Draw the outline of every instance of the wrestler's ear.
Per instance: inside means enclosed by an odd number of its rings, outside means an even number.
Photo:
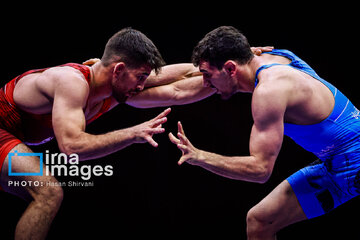
[[[125,69],[126,68],[126,64],[123,62],[119,62],[114,66],[113,73],[115,76],[119,76]]]
[[[232,60],[229,60],[225,62],[223,67],[226,72],[231,76],[235,73],[236,69],[236,62]]]

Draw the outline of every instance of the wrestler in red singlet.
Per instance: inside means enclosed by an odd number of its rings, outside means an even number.
[[[18,108],[15,103],[13,97],[13,92],[16,84],[25,76],[34,73],[44,72],[47,68],[41,69],[31,70],[24,73],[13,79],[0,89],[0,170],[6,157],[12,148],[13,149],[19,143],[23,142],[29,145],[36,145],[44,143],[51,140],[54,136],[52,125],[52,114],[34,114],[26,112]],[[89,85],[90,81],[90,68],[84,65],[73,63],[69,63],[58,67],[69,66],[81,71]],[[104,102],[100,110],[97,114],[87,121],[88,124],[96,119],[109,110],[111,101],[108,97]],[[41,139],[33,134],[29,134],[30,127],[32,133],[40,131],[46,133],[49,137],[45,139]]]

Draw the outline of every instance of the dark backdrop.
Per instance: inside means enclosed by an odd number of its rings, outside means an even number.
[[[221,25],[232,25],[241,30],[248,38],[252,46],[273,45],[277,48],[289,49],[310,64],[320,76],[334,84],[349,97],[355,105],[360,106],[357,63],[358,47],[358,20],[353,6],[342,4],[324,5],[301,2],[284,5],[273,2],[259,4],[255,2],[246,4],[230,2],[207,3],[157,2],[126,4],[122,2],[84,2],[77,4],[58,1],[45,6],[30,4],[10,4],[3,8],[1,43],[2,48],[0,77],[1,85],[26,70],[58,65],[68,62],[81,62],[92,57],[101,57],[104,45],[110,36],[122,28],[130,26],[143,32],[156,44],[168,64],[190,61],[192,49],[206,33]],[[284,179],[300,168],[315,160],[314,156],[299,147],[286,137],[271,178],[263,185],[226,179],[189,164],[176,165],[181,153],[167,138],[167,134],[154,136],[160,146],[156,149],[147,144],[137,144],[104,158],[83,163],[94,165],[113,165],[115,174],[111,177],[94,177],[94,187],[66,187],[63,204],[50,230],[48,239],[132,239],[142,236],[172,239],[180,237],[187,239],[213,237],[217,236],[221,239],[246,239],[246,212]],[[216,95],[203,101],[185,106],[174,106],[166,124],[167,132],[176,132],[176,122],[181,119],[188,136],[194,145],[202,149],[226,155],[247,155],[250,130],[252,123],[250,108],[251,94],[239,94],[224,102]],[[326,216],[293,225],[281,231],[278,239],[304,238],[309,239],[353,239],[360,236],[357,230],[357,213],[360,209],[357,198]],[[156,116],[164,108],[138,109],[123,105],[106,114],[86,129],[92,133],[102,133],[135,125]],[[26,202],[1,191],[0,196],[1,211],[0,218],[1,239],[11,239],[18,219],[26,207]],[[52,142],[33,151],[58,151],[56,142]],[[63,181],[75,179],[62,177]]]

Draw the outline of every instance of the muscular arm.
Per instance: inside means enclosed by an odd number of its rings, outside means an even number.
[[[169,84],[177,81],[182,80],[196,76],[202,76],[202,75],[197,67],[196,67],[191,63],[180,63],[176,64],[173,64],[162,67],[161,71],[157,75],[153,70],[152,72],[148,78],[145,83],[145,88],[155,87]]]
[[[214,89],[203,86],[203,77],[198,68],[191,63],[181,63],[164,66],[161,70],[160,73],[156,75],[153,71],[146,81],[144,90],[135,96],[128,99],[126,103],[137,108],[146,108],[188,104],[199,101],[210,96],[216,92]],[[254,54],[259,55],[263,52],[271,51],[274,47],[251,47]],[[98,59],[91,59],[83,63],[85,64],[90,65],[100,60]]]
[[[86,122],[83,110],[87,100],[89,90],[86,82],[78,76],[71,73],[63,74],[56,80],[56,84],[52,115],[54,132],[58,142],[59,149],[66,154],[77,153],[82,161],[83,160],[98,158],[112,153],[122,149],[134,143],[139,143],[148,142],[156,147],[157,143],[152,138],[152,134],[162,133],[165,130],[160,125],[166,122],[166,116],[171,110],[166,110],[157,117],[147,122],[126,129],[116,130],[105,134],[97,135],[89,134],[85,132],[85,128]],[[70,87],[68,79],[72,79]]]
[[[196,165],[219,175],[229,178],[246,181],[263,183],[267,181],[271,174],[277,157],[281,147],[283,138],[283,119],[286,106],[286,96],[279,94],[274,94],[271,86],[263,86],[263,88],[258,90],[254,93],[252,106],[253,110],[254,126],[253,124],[250,140],[250,156],[224,156],[195,148],[186,137],[179,123],[178,139],[171,134],[169,135],[170,139],[183,153],[179,163],[187,162],[193,165]]]
[[[135,96],[132,97],[127,100],[127,104],[135,107],[142,108],[160,107],[164,106],[181,105],[192,103],[203,99],[215,93],[215,90],[211,88],[203,86],[203,78],[201,73],[191,64],[175,64],[173,65],[165,66],[157,76],[151,75],[147,81],[149,80],[149,86],[157,84],[159,86],[147,88]]]

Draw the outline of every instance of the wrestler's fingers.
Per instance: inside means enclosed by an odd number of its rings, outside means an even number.
[[[167,118],[166,117],[162,117],[164,118],[153,120],[153,121],[150,126],[153,127],[157,127],[161,125],[162,125],[162,124],[167,122]]]
[[[83,65],[92,65],[101,60],[98,58],[92,58],[90,59],[89,59],[84,62],[83,61]]]
[[[272,51],[274,48],[274,46],[266,46],[264,47],[257,47],[259,48],[263,51],[265,52],[266,51]]]
[[[272,46],[266,46],[264,47],[251,47],[252,52],[256,55],[261,55],[261,53],[265,52],[269,52],[273,50],[275,48]]]
[[[176,145],[180,143],[180,140],[177,138],[171,133],[168,134],[170,140],[173,144],[177,144]]]
[[[154,147],[158,147],[158,143],[154,141],[152,137],[148,136],[149,137],[145,137],[145,139],[148,143]]]
[[[182,143],[186,144],[190,144],[190,143],[187,137],[184,135],[180,133],[177,134],[177,135]]]
[[[178,162],[178,165],[181,165],[188,160],[185,156],[182,156]]]
[[[153,128],[149,130],[149,134],[152,134],[150,135],[155,134],[159,134],[165,132],[165,129],[163,128]]]
[[[156,117],[153,119],[160,119],[167,116],[171,111],[171,108],[168,108],[166,109]]]
[[[180,121],[178,123],[178,132],[184,135],[185,135],[183,127]]]
[[[188,146],[187,146],[183,144],[179,143],[180,144],[177,144],[178,149],[180,149],[183,153],[187,153],[188,151]]]
[[[272,51],[274,48],[274,46],[266,46],[262,47],[258,46],[259,47],[251,47],[252,52],[254,50],[259,50],[263,52],[265,52]]]
[[[262,51],[259,49],[255,47],[251,47],[251,51],[254,53],[252,54],[259,55],[257,56],[261,55]]]

